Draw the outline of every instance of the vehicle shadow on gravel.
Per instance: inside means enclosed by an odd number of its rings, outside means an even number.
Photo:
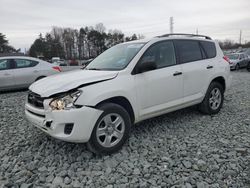
[[[126,152],[133,153],[141,143],[145,143],[146,139],[148,142],[148,138],[159,138],[159,133],[162,134],[171,139],[172,135],[178,135],[178,133],[183,134],[183,131],[187,131],[184,129],[188,129],[188,119],[193,119],[200,115],[200,116],[204,116],[199,112],[197,110],[197,106],[190,107],[163,115],[143,121],[132,126],[130,137],[121,150],[113,155]],[[60,156],[68,157],[75,160],[80,156],[84,157],[81,159],[97,159],[103,160],[103,157],[107,159],[107,156],[96,155],[92,153],[87,150],[86,144],[78,143],[71,143],[55,139],[45,134],[39,130],[36,130],[41,133],[36,134],[36,143],[34,145],[35,148],[39,144],[39,150],[45,152],[49,151],[54,153],[54,155],[63,154]],[[109,155],[111,157],[113,156]]]

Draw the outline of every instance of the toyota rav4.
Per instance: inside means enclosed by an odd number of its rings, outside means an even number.
[[[229,64],[217,42],[207,36],[186,34],[167,34],[147,40],[140,40],[119,44],[107,50],[97,57],[84,69],[47,77],[34,83],[30,86],[25,109],[27,119],[34,125],[51,136],[65,141],[85,143],[92,152],[106,154],[118,151],[129,137],[131,126],[141,121],[193,105],[198,105],[200,111],[206,114],[215,114],[219,112],[223,104],[225,90],[229,87],[231,80]]]

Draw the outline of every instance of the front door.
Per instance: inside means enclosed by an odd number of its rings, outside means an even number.
[[[164,41],[151,45],[143,55],[138,63],[142,63],[146,61],[155,62],[158,67],[154,70],[148,71],[141,73],[137,73],[134,78],[136,84],[137,98],[139,109],[139,118],[140,120],[159,115],[163,113],[169,108],[177,106],[182,103],[183,85],[183,80],[181,66],[176,63],[175,53],[174,46],[172,41]]]

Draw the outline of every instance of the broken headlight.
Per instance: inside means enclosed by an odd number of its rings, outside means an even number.
[[[74,103],[78,98],[81,94],[81,92],[79,91],[75,91],[77,92],[70,93],[61,97],[56,98],[51,101],[50,104],[49,104],[52,110],[68,110],[73,108],[77,108],[76,107],[74,104]]]

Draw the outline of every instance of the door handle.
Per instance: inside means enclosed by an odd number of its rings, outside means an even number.
[[[9,76],[10,74],[9,73],[5,73],[4,76]]]
[[[214,67],[210,65],[209,66],[208,64],[207,69],[212,69]]]
[[[173,75],[174,76],[182,75],[182,72],[180,72],[176,71]]]
[[[32,71],[35,73],[40,72],[37,70]]]

